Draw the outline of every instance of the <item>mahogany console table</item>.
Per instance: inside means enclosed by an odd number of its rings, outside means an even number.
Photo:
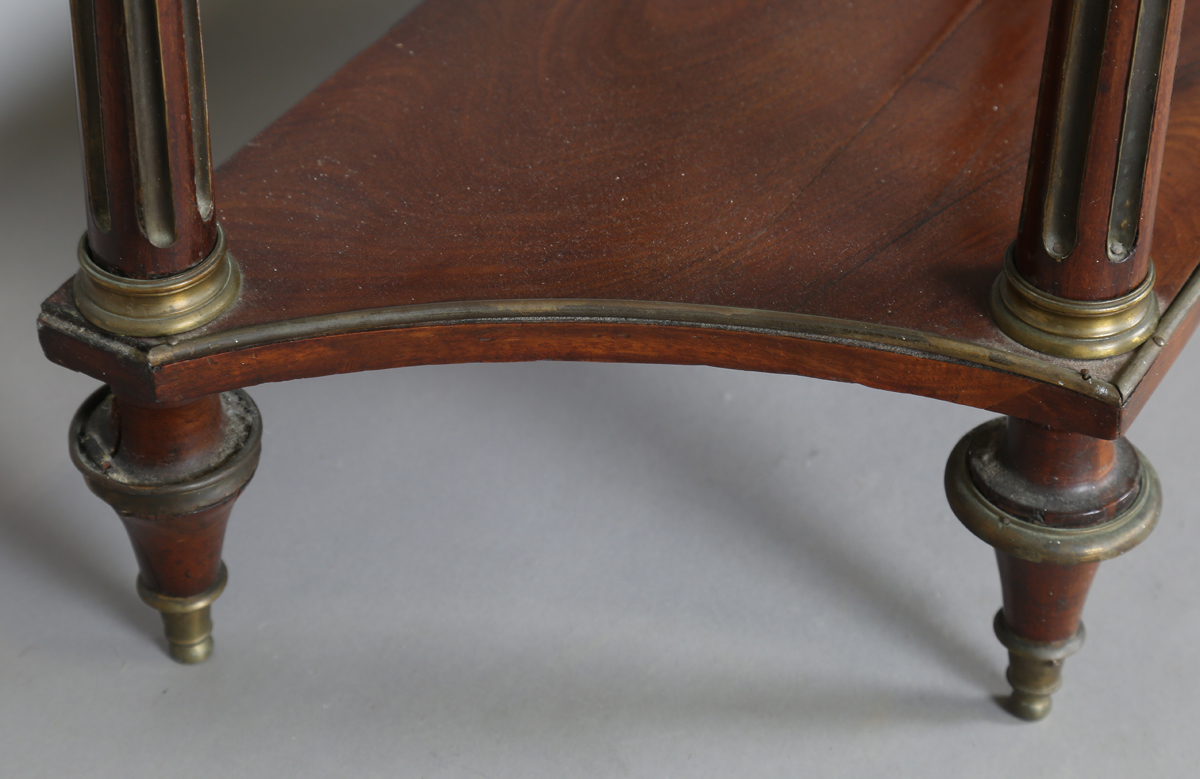
[[[78,273],[44,303],[38,332],[50,360],[105,381],[71,423],[71,455],[93,491],[119,512],[138,556],[140,596],[162,613],[172,658],[199,663],[212,652],[210,607],[226,583],[220,552],[228,515],[259,461],[261,419],[244,388],[265,382],[422,364],[546,359],[697,364],[818,377],[947,400],[1005,415],[969,433],[951,454],[944,481],[952,508],[970,530],[996,548],[1004,591],[995,631],[1010,653],[1011,711],[1030,720],[1046,715],[1065,659],[1083,644],[1083,601],[1099,562],[1131,549],[1154,528],[1162,499],[1152,466],[1123,437],[1197,324],[1200,247],[1200,24],[1183,17],[1183,0],[811,0],[429,0],[215,171],[210,158],[197,0],[71,0],[88,207]]]

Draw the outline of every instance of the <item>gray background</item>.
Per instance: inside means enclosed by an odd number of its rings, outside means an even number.
[[[0,4],[0,569],[0,775],[7,777],[119,777],[1011,776],[1186,776],[1200,764],[1195,643],[1200,632],[1196,471],[1200,348],[1185,353],[1135,427],[1133,438],[1159,468],[1166,495],[1165,519],[1147,545],[1101,568],[1087,613],[1090,645],[1069,663],[1053,716],[1036,726],[1017,722],[996,706],[1006,657],[989,630],[1000,595],[991,551],[959,526],[943,502],[940,471],[951,446],[987,413],[853,386],[703,368],[542,363],[415,368],[253,388],[266,424],[263,465],[235,510],[225,552],[232,580],[215,609],[218,649],[209,664],[182,668],[165,658],[158,618],[133,593],[134,560],[118,521],[85,487],[66,457],[66,421],[97,382],[43,360],[33,332],[38,302],[73,271],[73,249],[84,224],[65,0]],[[221,160],[405,12],[407,1],[215,0],[204,3],[214,147]]]

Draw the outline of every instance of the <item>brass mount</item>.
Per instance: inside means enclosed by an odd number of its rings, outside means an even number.
[[[1135,449],[1139,461],[1140,479],[1138,494],[1130,506],[1111,520],[1085,528],[1058,528],[1038,525],[1015,516],[994,505],[976,487],[969,472],[968,453],[974,443],[991,435],[997,425],[1004,425],[1002,418],[977,427],[961,439],[950,455],[945,472],[945,489],[951,509],[968,530],[993,547],[1014,557],[1036,563],[1073,565],[1103,561],[1118,556],[1140,544],[1156,526],[1161,510],[1162,497],[1160,484],[1154,468],[1141,452]]]
[[[1054,356],[1076,359],[1101,359],[1131,351],[1152,336],[1159,320],[1159,305],[1154,293],[1155,273],[1153,263],[1149,265],[1147,276],[1136,289],[1118,298],[1099,301],[1075,301],[1049,294],[1038,289],[1025,280],[1016,269],[1011,244],[1006,253],[1003,270],[993,285],[990,300],[991,314],[998,327],[1013,340],[1037,351]]]
[[[1034,721],[1044,718],[1050,711],[1052,704],[1052,694],[1060,688],[1063,661],[1076,653],[1082,648],[1086,635],[1082,622],[1074,636],[1063,641],[1049,642],[1032,642],[1017,635],[1009,626],[1001,609],[996,615],[993,625],[996,636],[1009,652],[1009,665],[1006,676],[1014,691],[1008,702],[1008,710],[1018,718]]]
[[[216,245],[207,258],[189,270],[159,279],[132,279],[119,276],[103,269],[92,258],[85,235],[80,242],[78,252],[80,268],[75,277],[73,289],[77,308],[86,319],[104,330],[120,335],[145,337],[170,335],[194,329],[215,319],[236,301],[241,287],[241,271],[228,249],[224,232],[218,224]]]
[[[153,591],[145,583],[140,575],[137,580],[137,591],[143,602],[161,612],[170,657],[180,663],[193,664],[203,662],[211,655],[214,645],[212,634],[211,605],[224,590],[228,577],[226,566],[222,561],[217,582],[209,590],[190,597],[171,597]]]

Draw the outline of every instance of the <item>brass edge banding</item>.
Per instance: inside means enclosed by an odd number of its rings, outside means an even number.
[[[185,514],[213,506],[237,494],[252,478],[260,458],[262,426],[258,409],[248,394],[239,390],[234,392],[249,414],[252,421],[244,438],[217,467],[192,479],[170,484],[134,484],[117,481],[80,448],[81,434],[89,418],[112,392],[107,386],[103,386],[85,400],[72,419],[69,435],[71,461],[83,475],[91,491],[119,512],[143,516],[156,516]]]
[[[990,300],[991,313],[998,327],[1013,340],[1037,351],[1054,356],[1076,359],[1099,359],[1119,355],[1134,349],[1151,337],[1158,323],[1159,311],[1157,298],[1154,293],[1155,273],[1152,261],[1145,279],[1130,293],[1115,299],[1099,301],[1075,301],[1048,294],[1038,289],[1021,277],[1014,264],[1012,245],[1006,251],[1003,270],[993,285]]]
[[[75,277],[73,289],[76,305],[83,316],[98,327],[116,334],[141,337],[170,335],[193,329],[211,321],[228,309],[237,299],[241,285],[240,269],[228,249],[224,231],[217,225],[217,244],[206,259],[191,269],[165,278],[145,280],[120,277],[101,268],[91,258],[85,235],[80,241],[78,253],[80,269]]]
[[[1140,346],[1131,361],[1127,364],[1116,378],[1114,383],[1122,398],[1127,399],[1136,389],[1138,385],[1149,371],[1168,341],[1172,338],[1179,327],[1200,301],[1200,267],[1193,272],[1160,319],[1158,325],[1151,338]]]
[[[155,345],[146,352],[146,362],[153,368],[233,350],[335,334],[456,323],[489,322],[606,322],[676,326],[693,326],[844,343],[912,352],[918,355],[958,360],[1057,385],[1116,407],[1121,397],[1113,385],[1095,376],[1084,379],[1078,371],[1024,355],[914,330],[811,315],[709,305],[623,300],[543,299],[539,300],[504,300],[425,304],[372,309],[263,324]]]
[[[1155,471],[1143,454],[1135,448],[1140,463],[1140,485],[1137,497],[1129,508],[1108,522],[1086,528],[1055,528],[1035,525],[1005,512],[986,499],[975,486],[969,475],[967,457],[970,446],[976,438],[987,435],[991,427],[1005,422],[1000,418],[977,427],[961,439],[950,454],[945,473],[945,489],[950,506],[957,517],[972,533],[990,545],[1015,557],[1032,562],[1071,565],[1103,561],[1118,556],[1140,544],[1156,526],[1161,509],[1161,488]]]

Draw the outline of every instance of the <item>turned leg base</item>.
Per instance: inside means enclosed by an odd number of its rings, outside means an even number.
[[[1052,695],[1061,687],[1063,662],[1081,649],[1085,634],[1081,617],[1088,590],[1100,563],[1133,548],[1150,534],[1160,514],[1161,496],[1157,476],[1144,456],[1124,440],[1106,441],[1035,426],[1017,419],[992,421],[968,433],[953,450],[946,471],[946,491],[952,509],[967,528],[996,549],[1005,604],[994,620],[995,634],[1009,652],[1008,680],[1014,690],[1006,708],[1024,720],[1040,720],[1050,712]]]
[[[255,471],[260,451],[261,421],[256,406],[244,392],[228,392],[173,406],[142,406],[114,397],[106,386],[83,403],[71,427],[71,456],[93,492],[115,509],[129,535],[140,570],[136,586],[141,599],[162,614],[170,657],[190,665],[207,659],[213,651],[211,605],[224,589],[228,573],[220,558],[227,522],[235,501]]]

